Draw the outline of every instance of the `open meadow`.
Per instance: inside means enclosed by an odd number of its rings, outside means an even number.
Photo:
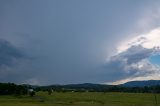
[[[47,92],[39,92],[33,97],[31,97],[27,95],[25,96],[0,96],[0,106],[160,106],[160,94],[156,94],[157,100],[158,103],[156,104],[155,100],[155,96],[154,94],[138,93],[111,93],[93,92],[71,92],[61,93],[55,92],[51,95],[48,95]]]

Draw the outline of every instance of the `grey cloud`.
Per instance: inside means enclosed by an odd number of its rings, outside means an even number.
[[[106,65],[104,70],[103,66],[106,58],[107,57],[117,51],[115,48],[119,42],[123,41],[124,38],[132,36],[136,31],[138,33],[142,31],[137,31],[137,22],[146,11],[149,6],[153,7],[154,1],[132,1],[124,0],[120,1],[104,0],[99,1],[97,0],[89,0],[85,1],[81,0],[77,1],[73,0],[12,0],[0,0],[0,30],[1,38],[5,39],[13,44],[24,52],[23,53],[13,46],[7,42],[0,52],[5,51],[0,58],[0,64],[1,68],[5,69],[4,74],[8,76],[3,78],[7,82],[14,82],[25,81],[29,83],[37,83],[38,81],[42,84],[48,84],[84,83],[86,82],[99,83],[121,79],[136,72],[133,69],[126,74],[124,67],[127,64],[135,68],[137,66],[132,63],[138,62],[149,55],[152,50],[143,50],[133,54],[128,53],[129,49],[124,56],[120,55],[120,54],[110,58],[110,61]],[[26,63],[24,53],[35,59],[33,59]],[[142,51],[144,52],[148,52],[148,55],[143,55]],[[130,56],[136,56],[134,58]]]
[[[124,79],[128,78],[132,78],[136,77],[147,76],[155,73],[160,70],[148,61],[148,58],[155,53],[155,48],[151,49],[144,48],[140,45],[137,46],[131,46],[130,48],[123,52],[109,58],[106,63],[105,65],[105,69],[108,70],[110,70],[110,73],[106,72],[111,76],[117,76],[113,78],[115,81]]]
[[[136,46],[132,46],[124,52],[119,54],[118,56],[122,57],[123,58],[127,59],[127,64],[131,64],[136,63],[148,57],[154,53],[152,52],[156,51],[154,49],[150,49],[144,48],[140,45]]]
[[[4,40],[5,39],[0,39],[0,81],[2,82],[6,82],[10,81],[14,82],[16,79],[21,77],[20,74],[21,73],[25,71],[22,71],[26,69],[21,68],[20,70],[19,68],[24,66],[25,62],[24,62],[27,58],[27,57],[23,52],[13,45],[8,41]],[[17,81],[18,83],[18,80]]]
[[[8,41],[0,39],[0,66],[4,65],[8,66],[12,65],[13,60],[17,59],[24,58],[24,54],[10,43]]]

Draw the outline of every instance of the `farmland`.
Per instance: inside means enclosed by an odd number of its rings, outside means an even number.
[[[113,92],[115,93],[92,92],[55,92],[51,95],[47,95],[49,94],[46,92],[37,92],[35,96],[33,97],[31,97],[27,95],[18,96],[12,95],[6,95],[0,96],[0,106],[156,106],[155,97],[155,95],[150,93],[119,93]],[[160,106],[160,94],[156,94],[157,100],[158,101],[157,106]]]

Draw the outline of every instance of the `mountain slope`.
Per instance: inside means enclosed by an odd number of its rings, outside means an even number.
[[[140,87],[149,86],[153,86],[160,85],[160,80],[148,80],[146,81],[132,81],[122,84],[121,85],[121,86],[130,87]]]

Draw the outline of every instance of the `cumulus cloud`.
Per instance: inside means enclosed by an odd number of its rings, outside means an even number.
[[[155,77],[160,74],[160,67],[153,64],[148,60],[148,58],[154,55],[158,55],[160,52],[160,48],[159,50],[160,45],[159,41],[160,37],[160,28],[157,28],[153,30],[146,34],[140,35],[128,40],[119,46],[117,48],[117,52],[115,55],[111,56],[107,59],[106,65],[105,65],[107,70],[108,69],[112,71],[114,73],[118,73],[119,77],[116,77],[116,80],[127,81],[124,79],[131,79],[133,80],[137,78],[141,79],[150,78],[150,79]],[[153,76],[151,77],[148,76]]]

